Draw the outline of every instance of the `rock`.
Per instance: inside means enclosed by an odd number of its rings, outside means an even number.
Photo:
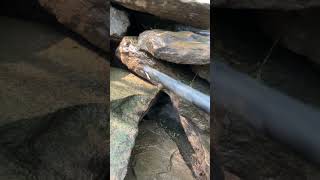
[[[194,150],[191,157],[191,166],[193,172],[198,179],[208,179],[210,176],[209,172],[210,166],[209,160],[210,162],[209,128],[209,115],[200,110],[192,105],[171,94],[172,102],[175,102],[175,106],[179,112],[178,117],[183,126],[184,130],[188,136],[188,140]],[[174,67],[170,64],[156,59],[144,52],[139,50],[137,37],[124,37],[117,50],[117,56],[123,64],[124,64],[131,70],[141,77],[148,79],[143,70],[143,66],[147,65],[176,79],[186,84],[192,83],[192,87],[209,95],[209,84],[196,78],[195,81],[192,74],[185,73],[185,69]]]
[[[62,109],[50,114],[29,119],[25,119],[6,125],[0,127],[0,143],[1,147],[0,154],[0,179],[52,179],[61,178],[74,179],[94,179],[107,178],[107,173],[105,170],[109,164],[108,161],[109,150],[107,140],[108,138],[106,133],[109,124],[106,104],[87,104]]]
[[[77,42],[63,35],[52,30],[48,27],[34,23],[26,22],[22,22],[6,18],[1,18],[1,25],[0,36],[5,43],[0,44],[0,60],[0,85],[2,88],[0,90],[0,126],[17,121],[21,119],[28,119],[57,111],[59,109],[81,104],[96,103],[105,103],[107,99],[108,88],[106,84],[108,77],[109,65],[105,58],[84,47]],[[24,31],[20,31],[23,27]]]
[[[318,32],[320,31],[320,26],[316,21],[320,16],[320,14],[317,9],[308,9],[303,11],[293,12],[282,12],[266,13],[262,14],[260,21],[264,31],[273,39],[276,40],[280,38],[280,43],[285,47],[296,53],[307,57],[315,63],[320,64],[320,49],[318,45],[320,42],[320,36]]]
[[[210,66],[208,65],[205,65],[201,66],[192,66],[192,71],[198,75],[202,78],[208,81],[209,83],[210,81]]]
[[[138,133],[138,125],[141,120],[159,91],[156,87],[142,80],[136,76],[121,69],[111,68],[110,75],[110,100],[111,104],[110,111],[110,148],[110,180],[122,180],[126,175],[132,149],[134,146],[135,140]]]
[[[77,1],[79,0],[67,0],[63,1],[57,0],[39,0],[40,4],[45,8],[51,13],[56,16],[57,20],[75,32],[81,35],[91,43],[96,46],[108,52],[109,52],[109,6],[110,2],[105,0]]]
[[[5,43],[0,44],[0,71],[0,147],[0,179],[75,179],[94,179],[107,178],[106,165],[109,153],[107,128],[109,124],[107,111],[108,107],[108,90],[107,85],[109,66],[107,60],[71,39],[60,33],[56,32],[48,26],[1,17],[1,24],[0,37]]]
[[[179,121],[182,126],[190,144],[193,148],[194,152],[192,161],[192,168],[194,172],[197,179],[207,180],[210,179],[210,115],[200,110],[196,107],[190,103],[181,98],[177,97],[175,94],[169,93],[172,101],[178,113]],[[207,87],[206,91],[209,91],[209,85]]]
[[[313,8],[320,7],[320,2],[316,0],[311,0],[307,1],[301,0],[296,0],[276,1],[255,0],[216,0],[213,5],[215,7],[229,8],[256,9],[263,9],[284,10],[296,10],[309,8]]]
[[[185,1],[177,0],[164,0],[160,2],[156,0],[138,0],[134,1],[122,0],[111,0],[114,2],[133,10],[144,12],[158,16],[162,18],[171,20],[196,27],[203,28],[209,28],[210,24],[210,0],[183,0]],[[183,10],[183,13],[180,11]]]
[[[179,149],[176,144],[166,132],[165,130],[158,125],[155,121],[149,120],[144,120],[139,127],[140,131],[136,141],[135,147],[132,153],[132,157],[130,165],[130,169],[129,174],[125,179],[134,179],[145,180],[152,179],[165,180],[169,179],[182,180],[191,180],[195,179],[193,176],[191,171],[188,167],[179,151]]]
[[[196,64],[201,65],[210,63],[210,38],[207,36],[203,36],[189,32],[183,31],[179,32],[175,32],[160,30],[150,30],[144,32],[139,35],[138,43],[139,49],[149,52],[153,56],[158,59],[164,60],[170,62],[180,64]]]
[[[130,25],[130,22],[127,13],[124,11],[119,10],[111,6],[110,9],[110,34],[111,38],[120,38],[124,36],[126,34],[127,30],[127,29]]]

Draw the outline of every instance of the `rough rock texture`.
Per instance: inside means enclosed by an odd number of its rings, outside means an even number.
[[[94,45],[108,52],[109,50],[109,6],[110,2],[105,0],[92,0],[88,1],[70,0],[39,0],[40,4],[56,17],[59,22],[65,25],[72,30],[78,33]]]
[[[144,120],[139,127],[140,131],[136,141],[135,147],[132,153],[132,157],[130,165],[130,170],[128,176],[126,176],[126,180],[147,180],[151,179],[166,180],[170,179],[181,180],[194,180],[192,173],[183,159],[178,147],[176,144],[166,132],[165,130],[158,125],[155,121],[149,120]]]
[[[178,117],[183,125],[184,130],[187,135],[190,142],[193,147],[193,151],[189,157],[190,159],[191,165],[193,172],[198,179],[208,179],[209,175],[209,166],[210,168],[209,159],[210,159],[209,152],[209,126],[209,115],[206,114],[198,109],[194,107],[190,104],[183,101],[183,100],[172,95],[172,103],[173,101],[175,106],[179,111],[179,117]],[[144,78],[148,79],[142,68],[144,65],[148,65],[186,84],[190,84],[194,88],[205,93],[209,94],[209,85],[203,81],[199,79],[193,80],[195,78],[191,74],[185,73],[185,69],[175,68],[172,65],[162,61],[160,61],[150,56],[146,53],[139,50],[137,37],[124,37],[117,51],[117,56],[129,69],[133,71],[140,76]]]
[[[215,0],[213,4],[214,7],[232,8],[236,8],[257,9],[268,9],[289,10],[295,10],[309,8],[320,7],[320,2],[317,0],[280,0],[276,1],[256,0]]]
[[[107,100],[108,89],[107,84],[109,64],[104,58],[62,34],[53,31],[50,27],[33,23],[5,18],[0,18],[0,37],[3,41],[0,44],[0,98],[0,179],[24,180],[31,179],[47,180],[60,179],[77,179],[81,180],[92,179],[96,180],[108,178],[106,172],[108,157],[108,116],[107,111],[108,107]]]
[[[196,27],[205,28],[209,28],[210,24],[210,0],[165,0],[161,1],[155,0],[137,0],[133,1],[129,0],[111,0],[114,2],[133,10],[149,13],[158,16],[162,18],[171,20]],[[183,10],[183,13],[180,11]]]
[[[285,47],[295,52],[296,53],[307,57],[318,64],[320,64],[320,49],[319,45],[320,41],[320,36],[319,34],[320,30],[320,26],[317,21],[320,17],[319,9],[308,9],[303,11],[293,12],[282,12],[266,13],[262,15],[260,23],[263,27],[264,31],[268,34],[275,40],[280,39],[280,43]]]
[[[143,32],[139,35],[138,44],[139,48],[150,53],[153,57],[170,62],[180,64],[210,64],[210,40],[208,36],[202,36],[191,32],[183,31],[179,32],[175,32],[160,30],[151,30]]]
[[[110,34],[111,38],[115,38],[117,39],[122,37],[126,34],[127,30],[130,25],[130,20],[129,22],[128,14],[124,11],[119,10],[111,6],[110,9]]]
[[[127,172],[127,167],[129,163],[131,152],[135,142],[135,139],[138,133],[138,124],[151,105],[153,100],[159,91],[156,87],[140,79],[136,76],[120,69],[111,68],[110,75],[110,94],[111,98],[110,111],[110,148],[110,180],[123,180]]]

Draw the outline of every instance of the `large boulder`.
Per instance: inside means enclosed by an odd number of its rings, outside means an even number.
[[[320,7],[320,1],[316,0],[307,0],[309,1],[301,0],[282,0],[276,1],[256,0],[215,0],[213,5],[214,7],[233,8],[254,9],[268,9],[289,10],[295,10],[309,8]]]
[[[68,0],[64,1],[58,0],[39,0],[40,4],[56,17],[58,21],[82,36],[94,45],[108,52],[109,50],[109,5],[109,1],[103,0],[79,1],[80,0]]]
[[[59,109],[80,104],[97,103],[105,103],[107,99],[108,89],[106,84],[108,77],[109,65],[105,58],[83,46],[78,42],[52,30],[49,27],[33,23],[22,22],[6,18],[1,18],[1,24],[0,36],[4,43],[1,43],[0,48],[1,52],[0,57],[0,67],[1,71],[0,84],[0,98],[1,102],[0,107],[0,126],[9,123],[22,119],[31,118],[36,116],[40,116],[57,111]]]
[[[108,106],[107,100],[108,88],[107,84],[109,67],[107,60],[82,45],[78,42],[63,35],[46,26],[34,23],[5,18],[1,18],[0,38],[6,43],[0,43],[0,84],[1,88],[0,95],[0,179],[103,179],[107,178],[106,168],[109,154],[107,129],[109,125]]]
[[[144,32],[139,35],[138,41],[138,45],[140,49],[148,52],[154,57],[158,59],[178,64],[196,64],[201,65],[210,63],[210,40],[209,36],[203,36],[192,32],[184,31],[176,32],[161,30],[150,30]]]
[[[114,2],[133,10],[144,12],[158,16],[161,18],[172,20],[181,23],[189,25],[196,27],[205,28],[209,28],[210,24],[210,1],[208,0],[165,0],[161,1],[155,0],[137,0],[133,1],[129,0],[111,0]]]
[[[0,154],[0,179],[24,180],[31,179],[97,179],[107,179],[107,174],[105,170],[108,166],[108,160],[109,150],[107,141],[108,137],[107,130],[109,125],[108,120],[107,108],[105,104],[98,104],[94,103],[74,106],[62,109],[50,114],[29,119],[25,119],[6,125],[0,127],[0,143],[1,147]]]
[[[138,134],[138,124],[146,112],[148,110],[159,91],[156,87],[142,80],[136,76],[126,71],[115,68],[111,68],[110,75],[110,113],[110,162],[110,180],[122,180],[125,178],[132,150],[134,146],[136,137]]]

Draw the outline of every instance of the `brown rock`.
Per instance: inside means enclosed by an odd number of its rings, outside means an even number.
[[[201,65],[210,63],[210,41],[209,36],[202,36],[191,32],[183,31],[179,32],[175,32],[160,30],[150,30],[144,32],[139,35],[138,43],[139,49],[149,52],[153,56],[158,59],[178,64],[196,64]]]
[[[109,64],[106,59],[100,56],[94,52],[84,47],[77,42],[58,33],[45,26],[34,23],[27,23],[5,18],[1,18],[1,31],[0,36],[6,44],[0,44],[1,56],[0,69],[0,97],[1,101],[0,108],[0,126],[9,123],[22,119],[45,115],[67,107],[81,104],[96,103],[105,103],[107,99],[108,89],[106,83],[108,79]],[[22,27],[25,30],[21,31]]]
[[[109,1],[103,0],[80,1],[78,0],[39,0],[40,4],[45,8],[51,13],[56,16],[57,20],[75,32],[81,35],[91,43],[96,46],[108,52],[109,50]]]
[[[179,22],[185,24],[197,27],[204,28],[209,28],[210,24],[210,0],[183,0],[185,1],[177,0],[164,0],[160,1],[154,0],[137,0],[133,1],[129,0],[111,0],[114,2],[134,10],[149,13],[160,17],[161,18],[167,19]],[[180,11],[183,10],[183,13]]]

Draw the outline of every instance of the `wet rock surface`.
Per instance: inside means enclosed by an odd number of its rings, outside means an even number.
[[[1,86],[0,95],[1,102],[0,119],[0,179],[103,179],[108,177],[105,169],[108,165],[109,152],[107,131],[109,123],[107,96],[108,92],[107,84],[109,64],[105,58],[86,47],[80,41],[73,39],[58,31],[53,26],[1,17],[1,37],[3,41],[0,45],[1,52],[0,57],[0,82]]]

